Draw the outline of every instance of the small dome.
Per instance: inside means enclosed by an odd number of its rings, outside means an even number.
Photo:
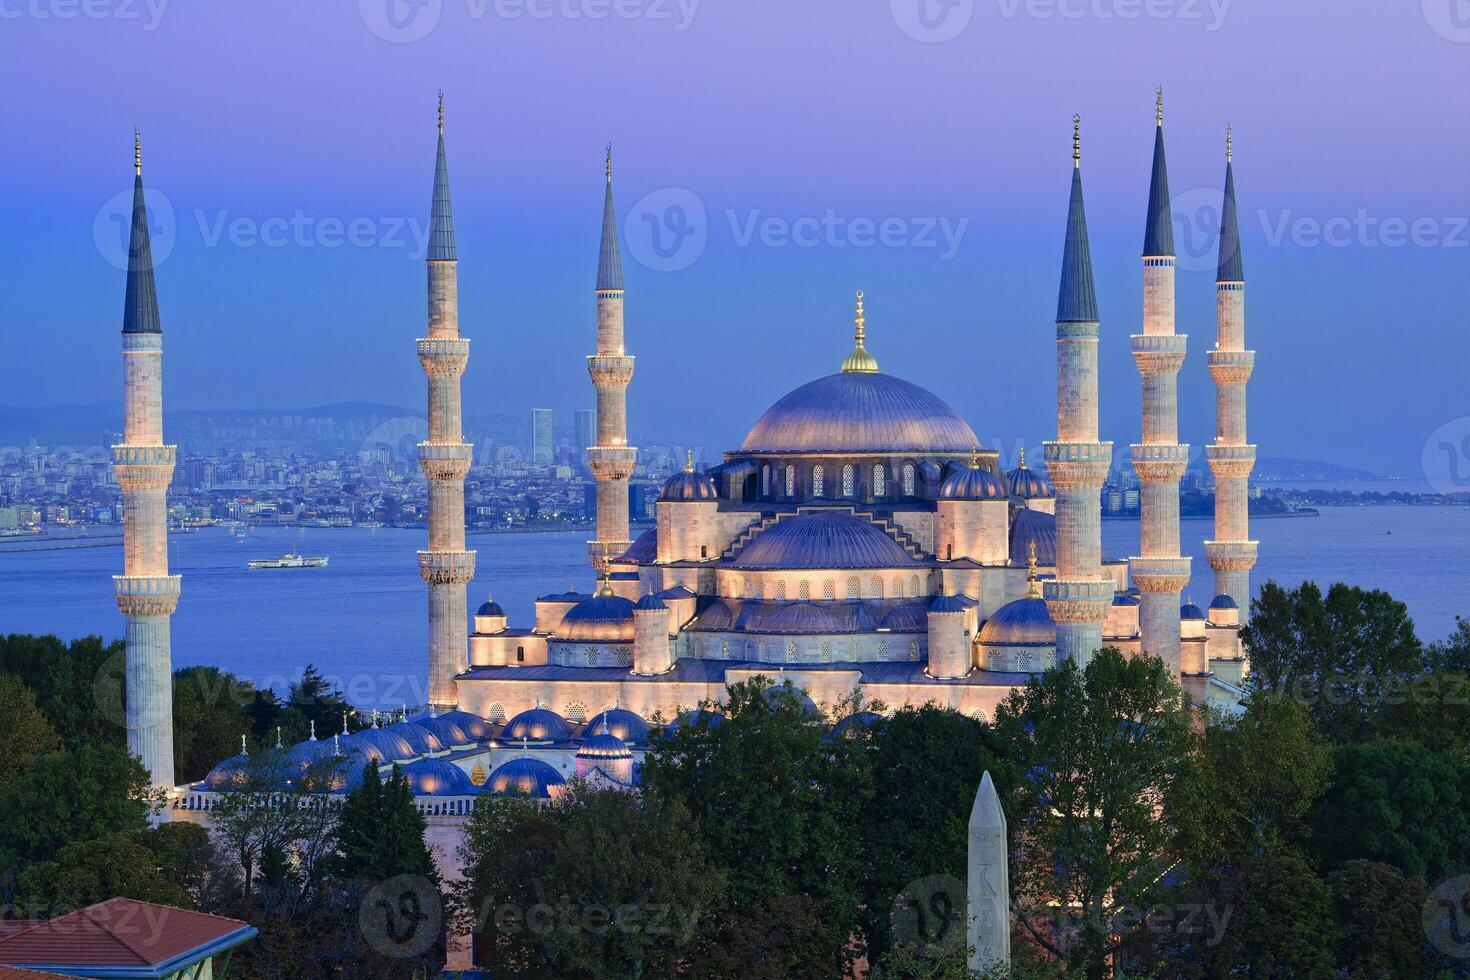
[[[1056,628],[1044,599],[1027,597],[1002,605],[981,627],[978,636],[978,642],[987,645],[1055,645]]]
[[[633,616],[634,603],[626,598],[608,593],[603,593],[581,601],[568,610],[556,632],[559,638],[571,640],[634,640]]]
[[[933,613],[963,613],[968,607],[960,596],[942,595],[933,600],[929,605],[928,612]]]
[[[725,716],[719,712],[704,708],[680,713],[666,728],[665,734],[672,737],[679,729],[707,727],[711,729],[718,728],[725,720]]]
[[[446,748],[471,745],[489,736],[490,730],[487,723],[471,714],[456,710],[440,715],[432,715],[427,712],[422,712],[413,716],[409,720],[414,724],[428,731]]]
[[[1228,595],[1224,594],[1219,594],[1210,603],[1210,609],[1238,609],[1239,607],[1235,599]]]
[[[1206,619],[1205,614],[1201,608],[1192,602],[1188,602],[1180,607],[1180,615],[1181,621],[1202,621]]]
[[[220,792],[228,791],[242,787],[247,779],[246,771],[249,757],[245,754],[239,754],[224,760],[211,769],[202,782],[207,789]]]
[[[611,733],[621,739],[626,743],[635,744],[647,742],[649,737],[649,725],[643,718],[630,710],[615,707],[603,711],[594,716],[591,725],[600,730],[605,723]]]
[[[1038,510],[1020,508],[1014,512],[1009,538],[1009,554],[1014,560],[1025,561],[1028,556],[1031,545],[1035,545],[1038,564],[1042,566],[1056,566],[1056,519],[1054,515]]]
[[[484,790],[495,793],[523,795],[539,799],[550,798],[554,789],[563,785],[566,781],[557,770],[542,760],[526,757],[521,757],[505,762],[491,773],[485,785]]]
[[[606,724],[599,724],[597,732],[584,739],[576,754],[576,758],[599,761],[632,759],[632,754],[624,740],[612,733]]]
[[[800,512],[794,516],[783,519],[756,534],[740,551],[731,563],[734,567],[757,569],[830,569],[889,568],[913,566],[918,562],[898,541],[876,524],[843,511],[826,510]]]
[[[343,747],[356,749],[381,763],[403,762],[421,755],[402,734],[388,729],[366,728],[340,741],[344,743]]]
[[[684,470],[669,478],[663,485],[658,498],[662,502],[678,502],[717,501],[719,496],[718,489],[713,479],[705,473],[695,471],[691,455]]]
[[[410,790],[414,796],[466,796],[478,794],[479,790],[473,783],[466,772],[458,766],[446,760],[437,758],[424,758],[402,767],[401,772],[407,780]]]
[[[853,730],[870,728],[882,722],[883,716],[875,712],[864,710],[847,716],[839,720],[833,727],[831,733],[833,737],[845,737]]]
[[[348,793],[362,785],[369,760],[368,756],[356,749],[341,744],[341,754],[337,756],[331,777],[331,793]]]
[[[1044,475],[1027,467],[1023,450],[1017,467],[1007,472],[1006,476],[1012,495],[1023,499],[1038,498],[1051,498],[1055,496],[1054,487]]]
[[[938,490],[941,499],[964,501],[1005,500],[1007,496],[1005,488],[997,477],[991,472],[973,463],[969,466],[957,470],[945,479]]]
[[[296,773],[302,774],[322,760],[333,757],[333,743],[331,739],[322,740],[312,739],[294,744],[285,750],[284,755],[285,766]]]
[[[634,606],[635,612],[651,612],[666,611],[668,607],[658,596],[651,592],[644,595]]]
[[[572,733],[569,723],[554,711],[538,706],[522,712],[513,717],[502,732],[502,741],[515,743],[524,740],[533,742],[559,741],[569,739]]]
[[[505,616],[503,608],[496,602],[492,598],[487,596],[486,600],[477,610],[475,615],[480,616],[494,616],[501,617]]]
[[[384,731],[392,732],[401,736],[413,747],[416,755],[421,755],[444,750],[445,746],[441,740],[430,730],[411,721],[402,720],[386,726]]]
[[[927,603],[905,603],[892,608],[880,623],[878,628],[892,632],[927,632]]]
[[[614,559],[614,564],[629,564],[640,565],[653,563],[657,556],[657,527],[653,526],[642,532],[632,543],[624,553]]]
[[[795,634],[820,634],[841,633],[846,631],[842,621],[829,610],[808,601],[797,601],[777,608],[769,615],[765,616],[758,629],[762,632]]]

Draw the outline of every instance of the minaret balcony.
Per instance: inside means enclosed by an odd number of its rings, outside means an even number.
[[[1105,482],[1112,458],[1112,442],[1044,442],[1043,447],[1048,477],[1059,492],[1071,492],[1099,488]]]
[[[1102,623],[1111,607],[1114,591],[1112,579],[1050,579],[1041,583],[1043,597],[1046,602],[1048,612],[1057,623]]]
[[[1187,557],[1131,557],[1129,561],[1130,575],[1135,586],[1142,592],[1178,592],[1183,590],[1190,580],[1191,559]]]
[[[1141,482],[1148,483],[1180,482],[1187,468],[1190,450],[1189,444],[1136,444],[1129,447],[1133,466]]]
[[[1256,458],[1256,445],[1225,445],[1213,444],[1206,446],[1206,457],[1211,470],[1217,480],[1223,478],[1246,478],[1252,473]]]
[[[466,584],[473,578],[476,562],[476,551],[419,551],[418,556],[421,578],[430,585],[447,584]]]
[[[1217,385],[1235,383],[1243,383],[1249,380],[1253,371],[1255,350],[1232,351],[1212,350],[1207,353],[1207,364],[1211,375]]]
[[[635,468],[637,451],[635,447],[625,446],[595,446],[587,448],[587,464],[596,479],[627,479]]]
[[[589,374],[595,387],[600,388],[626,388],[630,383],[634,368],[634,357],[625,355],[592,355],[587,358]]]
[[[427,376],[459,376],[466,366],[469,354],[469,340],[462,338],[432,338],[416,340],[417,349],[422,368]]]
[[[1204,544],[1208,563],[1215,571],[1248,571],[1255,565],[1258,552],[1258,541],[1216,541],[1206,540]]]
[[[1134,360],[1141,374],[1178,373],[1186,354],[1188,337],[1183,334],[1142,334],[1130,336]]]
[[[118,575],[113,577],[116,604],[123,615],[134,616],[157,615],[170,615],[176,610],[181,590],[181,575],[147,576],[132,576]]]
[[[418,452],[421,469],[427,479],[449,481],[464,479],[472,466],[473,456],[473,446],[469,444],[455,443],[437,443],[423,442],[418,444]]]
[[[150,445],[120,444],[112,447],[114,469],[117,480],[124,492],[136,490],[158,490],[166,488],[170,483],[175,465],[176,445]]]

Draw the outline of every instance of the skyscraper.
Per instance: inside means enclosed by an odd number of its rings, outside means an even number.
[[[532,408],[532,462],[539,465],[550,465],[554,459],[553,436],[553,410],[548,408]]]
[[[574,420],[574,437],[575,441],[574,450],[580,465],[585,465],[586,455],[586,450],[596,443],[596,415],[594,410],[588,409],[583,409],[575,411]]]

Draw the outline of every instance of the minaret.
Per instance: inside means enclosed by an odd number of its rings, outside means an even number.
[[[112,448],[115,474],[124,496],[124,575],[114,576],[115,600],[125,619],[125,660],[126,732],[129,751],[140,759],[155,789],[173,790],[174,778],[170,618],[180,598],[181,576],[169,574],[167,547],[167,493],[176,460],[176,446],[162,444],[162,333],[156,295],[141,169],[140,135],[135,131],[135,172],[123,330],[125,440]]]
[[[629,499],[628,482],[636,462],[636,449],[628,444],[626,418],[626,390],[633,374],[634,358],[624,353],[623,280],[613,199],[611,144],[607,145],[606,186],[598,268],[595,290],[597,309],[597,352],[588,358],[589,373],[597,394],[597,444],[587,449],[588,464],[596,485],[596,539],[589,543],[589,557],[599,576],[607,570],[608,557],[622,554],[631,543],[629,528]]]
[[[467,667],[467,584],[475,572],[475,552],[465,549],[464,481],[472,463],[472,446],[463,441],[461,414],[461,378],[468,360],[470,342],[459,334],[457,291],[457,259],[445,153],[443,95],[439,93],[438,138],[427,260],[428,286],[428,337],[417,340],[417,353],[428,382],[428,439],[418,445],[421,469],[429,482],[429,522],[428,549],[418,553],[420,573],[429,591],[429,705],[447,707],[456,705],[455,675]]]
[[[1217,387],[1217,428],[1215,441],[1205,449],[1216,483],[1215,540],[1206,542],[1206,556],[1215,573],[1215,593],[1231,596],[1238,603],[1243,621],[1251,600],[1249,574],[1256,560],[1257,543],[1249,539],[1247,483],[1255,461],[1255,446],[1246,442],[1246,384],[1253,370],[1254,351],[1244,349],[1244,277],[1233,176],[1232,139],[1227,126],[1227,162],[1222,210],[1217,285],[1217,339],[1215,349],[1208,353],[1208,365]]]
[[[1140,556],[1130,559],[1131,576],[1140,593],[1140,630],[1142,651],[1163,659],[1177,673],[1180,667],[1180,593],[1189,580],[1190,560],[1180,555],[1179,484],[1187,468],[1189,446],[1178,444],[1177,409],[1177,375],[1185,356],[1187,337],[1175,333],[1175,257],[1163,135],[1163,89],[1156,89],[1156,129],[1143,258],[1144,297],[1143,332],[1131,338],[1133,355],[1142,378],[1142,438],[1131,449],[1133,464],[1141,483]]]
[[[1048,474],[1056,491],[1056,577],[1044,584],[1043,597],[1056,626],[1057,656],[1085,665],[1102,644],[1102,627],[1114,593],[1112,580],[1101,569],[1100,491],[1109,470],[1113,444],[1098,440],[1098,356],[1099,320],[1087,232],[1080,171],[1080,117],[1074,116],[1073,153],[1074,164],[1056,323],[1058,358],[1058,441],[1043,443]]]

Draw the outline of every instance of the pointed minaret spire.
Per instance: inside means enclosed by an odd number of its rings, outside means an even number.
[[[457,259],[444,135],[444,113],[443,94],[442,89],[439,93],[438,112],[438,145],[433,190],[427,259],[431,261],[452,261]]]
[[[612,144],[608,143],[606,149],[605,170],[606,184],[596,290],[622,290],[624,285],[618,241],[612,184]]]
[[[1230,127],[1227,125],[1227,163],[1222,205],[1217,282],[1244,282],[1244,276],[1233,173],[1233,148]]]
[[[1175,256],[1172,232],[1172,223],[1163,134],[1163,89],[1161,85],[1156,91],[1156,128],[1143,255],[1147,257]]]
[[[1099,320],[1080,172],[1080,116],[1074,116],[1073,155],[1074,165],[1067,222],[1057,316],[1057,322],[1095,322]]]
[[[141,172],[141,132],[135,129],[134,161],[135,173],[128,255],[123,334],[162,333],[156,294],[147,211]]]

